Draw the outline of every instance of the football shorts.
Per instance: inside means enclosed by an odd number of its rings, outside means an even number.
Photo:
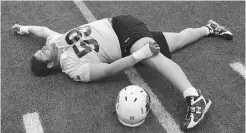
[[[122,54],[123,57],[130,55],[130,50],[134,43],[138,41],[140,39],[144,37],[149,37],[153,38],[160,47],[160,52],[165,56],[169,58],[171,58],[171,56],[167,42],[162,32],[158,32],[154,31],[153,32],[149,31],[149,30],[143,22],[136,18],[132,16],[128,15],[121,15],[112,18],[112,26],[119,40]]]

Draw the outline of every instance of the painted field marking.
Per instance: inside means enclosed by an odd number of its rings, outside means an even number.
[[[44,133],[43,130],[40,119],[39,118],[39,114],[36,112],[32,113],[28,113],[24,115],[23,116],[23,121],[26,131],[26,133]]]
[[[128,77],[132,84],[134,84],[143,87],[150,94],[151,100],[151,107],[152,111],[158,120],[159,122],[168,133],[183,133],[180,129],[179,125],[176,124],[174,120],[171,116],[165,109],[160,102],[157,97],[152,91],[150,87],[145,83],[141,77],[137,72],[135,68],[129,68],[131,69],[127,70],[124,72]],[[91,22],[97,20],[91,12],[87,7],[82,1],[78,1],[74,0],[74,2],[80,10],[88,22]]]
[[[244,65],[242,63],[238,62],[234,63],[231,63],[230,65],[233,70],[237,72],[242,76],[244,77],[245,80],[246,78],[246,72],[245,74],[246,69]]]

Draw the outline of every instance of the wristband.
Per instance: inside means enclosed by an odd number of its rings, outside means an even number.
[[[151,57],[153,54],[150,49],[149,44],[146,44],[146,45],[137,51],[133,53],[132,54],[133,58],[137,61],[135,62],[138,62],[144,59]]]
[[[20,29],[19,33],[18,31],[17,33],[21,35],[27,34],[31,34],[28,32],[28,26],[21,26]]]

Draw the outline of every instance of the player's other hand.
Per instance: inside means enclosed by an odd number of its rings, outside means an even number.
[[[21,25],[17,24],[16,24],[12,26],[12,29],[16,32],[21,35],[24,35],[20,33],[20,29]]]
[[[160,49],[159,45],[155,42],[149,42],[149,46],[151,51],[153,54],[153,56],[157,55],[158,53],[159,55]]]

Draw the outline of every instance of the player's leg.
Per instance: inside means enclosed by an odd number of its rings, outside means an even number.
[[[145,25],[145,24],[137,19],[130,16],[121,16],[112,18],[112,24],[116,34],[117,34],[122,49],[128,53],[132,53],[138,50],[143,47],[146,43],[151,42],[157,42],[160,46],[160,51],[162,52],[155,56],[149,58],[143,61],[143,63],[148,65],[164,76],[171,83],[182,93],[187,100],[189,105],[193,105],[199,106],[198,114],[202,111],[202,115],[196,115],[195,112],[187,112],[188,116],[193,116],[197,119],[187,120],[185,121],[186,127],[191,128],[198,124],[198,123],[203,117],[209,107],[210,106],[195,88],[191,84],[183,71],[178,64],[168,58],[170,53],[169,49],[164,36],[163,36],[162,32],[154,32],[155,36],[153,38],[153,32],[150,32]],[[191,104],[191,97],[195,102]],[[195,104],[198,103],[199,105]]]
[[[182,93],[187,102],[188,106],[187,113],[184,121],[182,127],[184,129],[188,129],[192,128],[198,124],[203,118],[205,114],[208,110],[211,104],[210,100],[203,97],[200,92],[195,88],[194,88],[179,65],[165,56],[161,53],[157,55],[149,58],[143,61],[143,63],[149,66],[161,74],[175,87]],[[144,43],[140,40],[135,43],[132,47],[131,49],[131,53],[141,48],[141,46],[142,48]]]
[[[144,23],[139,20],[138,19],[128,15],[123,15],[115,17],[112,20],[112,24],[115,31],[119,39],[120,45],[121,43],[121,48],[126,50],[126,53],[132,53],[140,49],[147,43],[150,41],[155,42],[155,40],[151,38],[153,37],[153,36]],[[177,88],[183,93],[186,89],[192,87],[192,86],[188,80],[184,73],[178,65],[174,62],[166,57],[162,54],[157,54],[159,55],[147,60],[146,63],[159,72],[164,76]],[[163,38],[164,38],[163,34],[161,32],[157,32],[154,38],[157,36],[157,39],[161,38],[159,37],[160,33]],[[162,53],[162,49],[164,50],[163,46],[164,46],[168,47],[166,43],[160,46],[161,50]],[[158,40],[157,43],[161,42],[161,39],[160,41]]]
[[[182,48],[187,45],[193,43],[198,40],[206,36],[215,36],[223,38],[228,40],[232,40],[233,39],[233,35],[232,34],[229,30],[212,20],[209,20],[206,25],[198,28],[187,28],[177,33],[171,32],[163,32],[169,47],[171,53],[174,52],[179,49]]]
[[[206,36],[208,33],[209,32],[207,27],[203,26],[205,27],[195,28],[189,28],[185,29],[178,33],[172,32],[163,32],[164,35],[168,44],[170,52],[172,53],[179,49],[180,49],[189,44],[193,43],[198,40]]]
[[[145,37],[140,39],[136,42],[135,42],[131,48],[131,53],[135,50],[139,49],[139,48],[143,47],[144,44],[149,41],[155,41],[159,44],[161,49],[161,53],[156,56],[152,57],[151,57],[143,61],[144,64],[146,64],[161,74],[175,87],[181,92],[186,100],[188,105],[187,114],[183,123],[182,128],[184,129],[188,129],[192,128],[198,124],[203,118],[205,114],[208,110],[211,104],[211,102],[209,99],[205,98],[201,95],[200,91],[193,87],[183,71],[180,67],[180,66],[170,59],[170,53],[168,45],[166,41],[166,39],[162,33],[163,32],[151,32],[153,39],[149,37]],[[205,35],[201,34],[195,38],[188,40],[184,40],[187,44],[192,41],[194,41]],[[195,109],[192,107],[196,107]]]
[[[165,56],[161,53],[156,56],[146,59],[143,63],[148,65],[152,68],[156,70],[169,80],[181,93],[184,93],[187,88],[191,88],[192,86],[191,84],[184,73],[180,67],[180,66],[170,59]],[[146,41],[154,41],[152,38],[146,37],[139,40],[131,47],[131,51],[130,52],[132,53],[137,50],[141,48]]]
[[[176,75],[175,79],[181,81],[173,84],[181,84],[182,89],[178,88],[183,94],[183,95],[187,102],[188,106],[187,113],[184,121],[182,127],[184,129],[189,129],[193,127],[199,123],[201,121],[208,110],[212,102],[208,99],[203,97],[198,89],[197,89],[193,87],[192,86],[188,88],[182,85],[182,83],[189,83],[189,81],[187,78],[183,78],[186,76],[182,70],[177,64],[173,65],[174,64],[171,60],[169,61],[164,58],[167,57],[171,57],[169,52],[173,52],[177,49],[176,46],[177,47],[181,48],[179,45],[175,45],[176,47],[173,47],[169,48],[170,44],[169,46],[167,42],[175,44],[178,42],[177,39],[179,35],[178,33],[170,33],[169,35],[174,38],[165,38],[165,36],[161,33],[163,32],[151,32],[154,39],[159,45],[161,49],[160,48],[161,53],[166,56],[165,57],[162,59],[158,59],[157,56],[147,59],[145,63],[151,66],[159,71],[165,71],[166,68],[166,73],[170,74],[171,75],[168,75],[164,73],[163,74],[167,79],[174,75],[171,74],[172,73]],[[193,41],[197,40],[203,36],[203,34],[199,34],[199,35],[192,39],[186,39],[188,40],[183,39],[186,43],[187,44],[191,43]],[[167,60],[166,63],[162,63],[164,62],[160,61],[164,59]],[[189,31],[185,29],[183,33]],[[184,47],[186,45],[180,44]],[[169,51],[170,48],[173,51]],[[160,67],[159,69],[155,67]],[[176,74],[175,71],[179,73]]]

